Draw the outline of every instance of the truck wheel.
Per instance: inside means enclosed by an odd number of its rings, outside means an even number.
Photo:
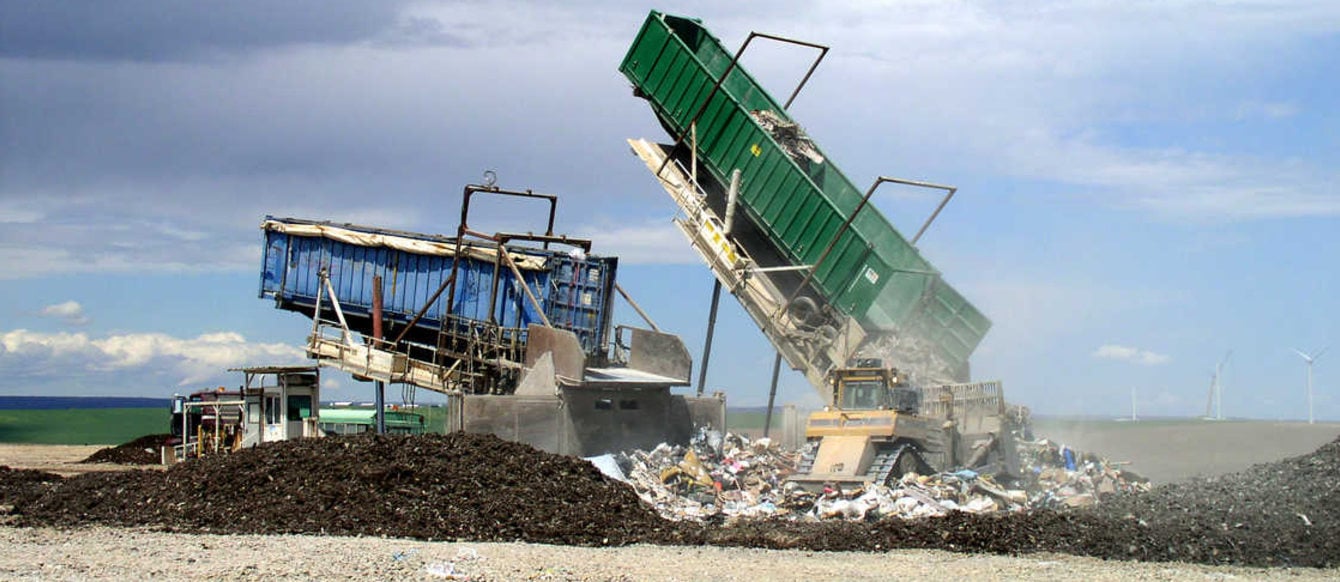
[[[788,311],[791,317],[803,325],[810,325],[815,317],[818,313],[818,308],[813,299],[805,296],[799,296],[791,304]]]
[[[894,460],[885,483],[890,487],[895,487],[904,476],[909,473],[915,473],[921,475],[932,473],[933,471],[921,456],[917,450],[908,444],[902,448]]]

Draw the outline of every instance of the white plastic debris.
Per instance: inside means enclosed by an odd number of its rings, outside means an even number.
[[[438,578],[456,580],[464,579],[465,575],[455,572],[455,564],[451,562],[436,562],[425,565],[424,570],[429,575]]]
[[[593,457],[587,457],[583,459],[594,465],[603,474],[613,479],[623,482],[628,482],[628,478],[620,467],[614,455],[610,454],[606,454]]]

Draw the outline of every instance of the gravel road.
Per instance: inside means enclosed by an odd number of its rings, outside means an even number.
[[[96,527],[67,530],[0,527],[0,579],[223,580],[332,579],[367,580],[836,580],[947,579],[996,580],[1230,580],[1335,580],[1340,570],[1220,567],[1175,563],[1118,562],[1059,555],[1032,555],[1020,557],[913,550],[873,553],[784,551],[740,548],[637,546],[617,548],[566,547],[540,544],[424,542],[398,539],[304,536],[168,534],[140,530]]]

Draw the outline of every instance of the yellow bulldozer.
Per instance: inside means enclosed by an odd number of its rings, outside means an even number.
[[[924,474],[965,468],[997,474],[1017,475],[1018,460],[1013,438],[1020,419],[1019,412],[1007,409],[999,381],[944,385],[924,388],[913,385],[898,369],[886,367],[880,359],[858,358],[849,367],[832,370],[828,376],[831,404],[809,416],[806,426],[806,450],[795,474],[788,479],[807,489],[817,490],[826,485],[857,486],[894,483],[908,473]]]

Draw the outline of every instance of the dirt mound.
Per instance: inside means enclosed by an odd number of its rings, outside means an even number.
[[[1141,558],[1276,565],[1340,566],[1340,438],[1310,454],[1273,463],[1254,466],[1243,472],[1220,477],[1201,478],[1157,488],[1145,495],[1123,498],[1093,509],[1093,514],[1112,521],[1136,522],[1154,541]]]
[[[278,442],[235,453],[179,464],[168,470],[89,474],[64,480],[45,495],[17,508],[25,523],[51,525],[94,523],[131,526],[152,525],[173,530],[236,533],[314,533],[344,535],[380,535],[429,539],[516,540],[568,544],[625,544],[667,527],[629,488],[610,480],[584,460],[548,454],[491,436],[456,433],[450,435],[380,436],[371,435]]]
[[[161,463],[161,447],[167,443],[172,434],[157,434],[143,436],[118,446],[99,449],[80,463],[108,463],[138,465],[152,465]]]
[[[62,480],[61,476],[51,473],[30,469],[14,469],[7,466],[0,466],[0,505],[8,505],[25,503],[31,497],[38,496],[54,484]]]

